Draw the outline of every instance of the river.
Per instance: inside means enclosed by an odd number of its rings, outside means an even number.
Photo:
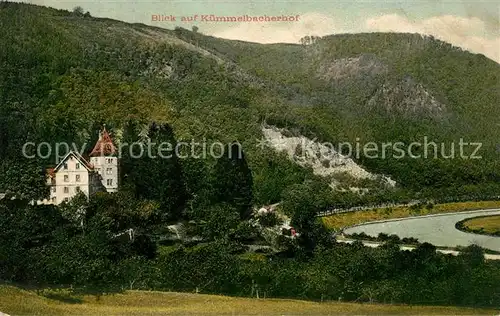
[[[447,247],[466,246],[474,244],[491,250],[500,251],[500,237],[481,235],[463,232],[455,228],[455,224],[463,219],[487,215],[500,215],[500,209],[482,210],[420,216],[389,220],[372,222],[363,224],[345,229],[345,234],[359,233],[363,232],[368,235],[376,236],[380,233],[384,233],[389,235],[394,234],[401,238],[408,237],[412,237],[416,238],[421,242],[427,242],[437,246]]]

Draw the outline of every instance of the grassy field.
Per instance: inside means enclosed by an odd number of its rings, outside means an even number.
[[[47,293],[43,296],[36,293],[9,286],[0,286],[0,311],[12,315],[310,315],[357,314],[391,314],[462,315],[482,314],[491,315],[497,315],[500,311],[481,309],[425,306],[388,305],[345,303],[330,302],[324,303],[295,300],[275,299],[260,299],[240,298],[211,295],[165,292],[128,291],[120,294],[106,295],[97,300],[95,296],[84,296],[76,297],[62,296],[58,299],[49,299]]]
[[[494,234],[500,231],[500,214],[495,216],[485,216],[473,218],[465,221],[464,220],[463,227],[469,230],[474,231],[480,230],[482,233],[489,234]]]
[[[470,202],[450,203],[436,204],[429,208],[423,207],[420,209],[416,209],[409,207],[377,208],[371,210],[367,210],[345,213],[323,217],[323,222],[328,229],[338,230],[344,227],[371,221],[388,219],[401,218],[412,216],[443,213],[483,209],[487,209],[500,208],[500,201],[481,201],[479,202]]]

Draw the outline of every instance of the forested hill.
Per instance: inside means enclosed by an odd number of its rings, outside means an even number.
[[[255,147],[256,139],[261,138],[261,123],[289,129],[293,133],[334,143],[345,142],[422,142],[425,135],[429,141],[446,142],[445,152],[449,154],[451,141],[482,142],[481,159],[375,159],[360,157],[357,161],[373,172],[390,175],[405,189],[453,194],[475,194],[492,188],[500,179],[500,166],[495,148],[499,139],[500,93],[499,75],[500,65],[482,55],[472,54],[443,42],[416,34],[377,33],[327,36],[322,38],[305,39],[302,44],[278,44],[266,45],[219,39],[180,28],[169,30],[118,21],[32,5],[2,2],[0,6],[0,146],[1,170],[0,189],[15,188],[28,191],[39,179],[27,179],[26,174],[51,161],[24,161],[18,157],[21,145],[27,141],[68,142],[83,143],[95,140],[95,131],[104,123],[116,131],[129,121],[170,123],[178,139],[205,139],[226,142],[237,140],[243,143],[254,178],[255,203],[278,202],[282,190],[311,176],[310,171],[297,166],[281,155]],[[194,178],[208,166],[196,166],[200,169],[189,167]]]

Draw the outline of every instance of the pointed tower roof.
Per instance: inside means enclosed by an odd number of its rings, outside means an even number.
[[[100,136],[91,153],[90,152],[90,157],[101,156],[111,156],[116,154],[116,147],[115,147],[111,138],[104,125],[102,132],[100,132]]]

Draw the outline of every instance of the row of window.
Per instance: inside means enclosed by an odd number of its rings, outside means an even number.
[[[66,170],[68,169],[68,167],[67,163],[64,163],[63,165],[63,169]],[[80,169],[80,163],[76,163],[75,166],[75,167],[77,170]]]
[[[69,193],[69,187],[64,187],[63,190],[64,193]],[[79,192],[81,190],[80,186],[76,186],[78,187],[75,187],[76,192]],[[52,188],[52,192],[54,193],[56,192],[56,188],[54,185]]]
[[[107,168],[106,170],[106,174],[110,175],[114,173],[113,172],[112,168]],[[80,175],[76,175],[75,177],[75,181],[78,182],[82,181],[81,180],[81,176]],[[69,175],[64,175],[64,182],[69,182]],[[97,170],[100,171],[100,169]]]
[[[81,180],[81,176],[80,175],[76,175],[75,177],[75,181],[78,182],[82,181]],[[69,182],[69,175],[64,175],[64,182]]]
[[[107,174],[111,174],[112,172],[112,168],[107,168],[106,170]],[[63,168],[64,170],[68,170],[68,166],[67,163],[64,163]],[[78,171],[80,168],[80,163],[76,163],[75,166],[75,167]],[[112,163],[112,159],[106,159],[106,163]],[[100,168],[96,169],[100,172]]]
[[[113,174],[113,169],[111,168],[106,168],[106,174],[110,175]],[[99,172],[100,174],[101,170],[100,168],[99,168],[97,168],[97,172]]]
[[[107,186],[112,186],[113,184],[113,179],[107,179],[106,184],[107,182]],[[65,193],[69,193],[69,187],[63,187],[63,192]],[[75,188],[76,192],[79,192],[81,190],[80,186],[76,186]],[[52,186],[52,192],[56,193],[56,186]]]

